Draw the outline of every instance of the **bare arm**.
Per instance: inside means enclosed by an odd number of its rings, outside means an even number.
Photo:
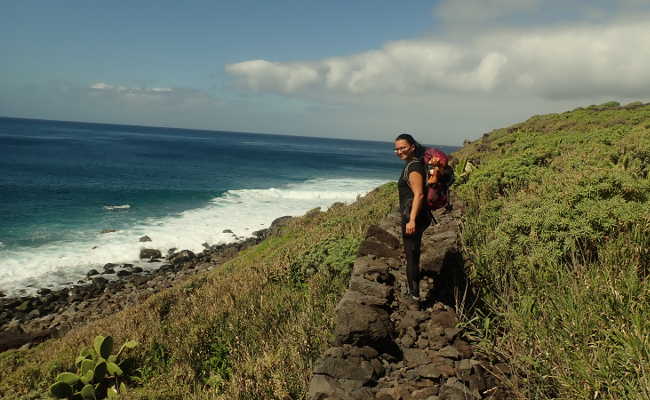
[[[413,201],[410,212],[408,224],[407,222],[406,227],[406,233],[411,234],[415,232],[415,224],[416,218],[422,208],[424,200],[424,196],[423,189],[424,180],[423,176],[419,173],[413,171],[409,173],[408,178],[409,185],[413,193]]]

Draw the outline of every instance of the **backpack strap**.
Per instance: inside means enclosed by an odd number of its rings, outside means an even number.
[[[419,162],[421,162],[421,160],[417,159],[410,161],[404,168],[402,175],[402,178],[406,181],[410,188],[410,183],[408,179],[408,170],[410,166],[414,163]],[[423,177],[425,180],[426,183],[426,177]]]

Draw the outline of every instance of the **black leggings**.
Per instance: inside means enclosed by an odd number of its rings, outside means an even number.
[[[409,294],[416,297],[419,297],[419,293],[420,267],[419,269],[422,235],[431,222],[431,219],[427,218],[418,218],[416,221],[416,229],[414,233],[410,235],[406,235],[406,223],[402,222],[401,226],[404,249],[407,263],[407,269],[406,271]]]

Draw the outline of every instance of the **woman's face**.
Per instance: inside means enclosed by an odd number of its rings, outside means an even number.
[[[406,160],[412,157],[413,153],[415,150],[415,146],[408,143],[410,142],[403,139],[395,140],[395,146],[394,150],[396,155],[402,160]]]

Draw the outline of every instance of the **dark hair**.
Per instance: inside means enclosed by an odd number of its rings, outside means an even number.
[[[403,140],[407,141],[410,145],[414,145],[415,147],[414,157],[420,158],[424,156],[425,148],[424,146],[423,146],[413,138],[413,136],[407,133],[403,133],[398,135],[395,139],[395,141],[399,140]]]

